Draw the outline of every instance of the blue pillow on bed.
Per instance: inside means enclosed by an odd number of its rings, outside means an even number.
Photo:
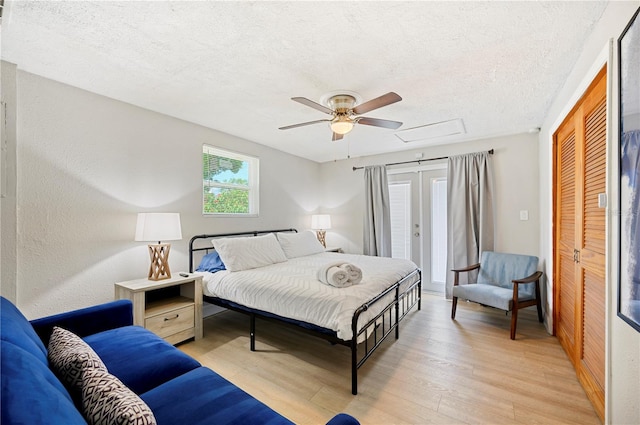
[[[214,273],[223,270],[227,270],[219,255],[217,251],[214,251],[204,256],[196,270],[202,272],[204,271]]]

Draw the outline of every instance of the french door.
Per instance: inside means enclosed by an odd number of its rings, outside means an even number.
[[[391,210],[392,242],[392,257],[410,259],[422,269],[423,289],[440,293],[444,293],[444,282],[446,274],[446,255],[447,251],[446,240],[446,168],[441,168],[424,170],[414,172],[394,173],[388,176],[389,183]]]

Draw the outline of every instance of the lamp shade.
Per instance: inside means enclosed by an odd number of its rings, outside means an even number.
[[[312,230],[324,230],[331,229],[331,222],[330,215],[326,214],[319,214],[317,215],[312,215],[311,226]]]
[[[180,217],[180,213],[138,213],[135,237],[135,241],[159,241],[182,240]]]
[[[354,125],[353,121],[347,117],[339,116],[331,121],[330,126],[335,133],[343,135],[349,133],[353,129]]]

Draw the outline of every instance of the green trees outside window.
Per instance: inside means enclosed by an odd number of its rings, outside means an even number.
[[[221,150],[211,146],[203,145],[203,214],[257,214],[257,189],[258,159],[235,153]]]

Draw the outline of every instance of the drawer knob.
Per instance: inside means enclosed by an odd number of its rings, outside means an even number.
[[[179,314],[177,314],[173,317],[168,318],[166,316],[164,319],[165,323],[166,321],[173,320],[179,317]]]

